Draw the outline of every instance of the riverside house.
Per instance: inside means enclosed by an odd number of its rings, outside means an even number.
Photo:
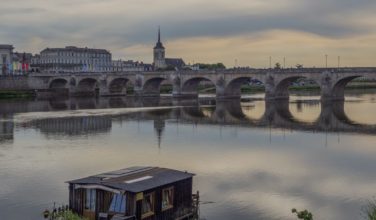
[[[198,204],[198,195],[192,195],[192,182],[194,174],[165,168],[153,167],[132,167],[124,169],[92,176],[76,180],[69,181],[69,204],[72,210],[89,220],[123,220],[127,219],[138,220],[156,220],[179,219],[193,219],[197,216]]]

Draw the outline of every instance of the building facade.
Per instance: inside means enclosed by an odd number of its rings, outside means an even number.
[[[108,72],[112,71],[112,56],[110,52],[106,50],[102,49],[82,48],[72,46],[68,46],[64,48],[47,48],[40,52],[40,55],[37,55],[32,58],[32,67],[41,70],[39,71],[60,72]]]
[[[14,47],[11,45],[0,45],[0,75],[5,75],[10,74],[12,73],[13,51]]]
[[[151,65],[149,64],[145,64],[142,62],[130,60],[126,61],[120,60],[116,60],[112,61],[112,71],[115,72],[140,72],[151,71],[153,70]]]
[[[16,52],[11,56],[13,57],[12,66],[12,72],[14,75],[18,75],[27,73],[31,71],[31,64],[32,54],[30,53],[22,53]]]

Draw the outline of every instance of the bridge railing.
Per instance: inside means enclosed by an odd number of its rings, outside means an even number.
[[[376,67],[345,67],[341,68],[293,68],[271,69],[267,69],[245,68],[239,68],[220,70],[190,70],[168,71],[159,71],[135,72],[74,72],[76,73],[68,72],[58,72],[60,73],[52,72],[39,72],[29,73],[25,75],[34,76],[45,76],[68,75],[88,75],[92,76],[99,75],[133,75],[142,74],[146,75],[161,74],[171,74],[175,73],[180,74],[237,74],[258,73],[262,74],[273,73],[277,74],[290,73],[320,73],[324,72],[335,73],[376,73]]]

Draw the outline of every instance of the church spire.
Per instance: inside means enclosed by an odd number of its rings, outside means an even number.
[[[160,26],[158,26],[158,42],[160,43],[161,42],[160,31]]]
[[[161,41],[161,39],[160,26],[158,26],[158,40],[155,47],[153,48],[156,49],[164,49],[163,45]]]

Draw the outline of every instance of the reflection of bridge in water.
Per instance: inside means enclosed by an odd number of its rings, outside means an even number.
[[[321,102],[321,112],[318,118],[313,122],[307,122],[296,119],[290,111],[289,106],[290,103],[286,101],[276,102],[265,102],[265,111],[261,117],[257,119],[252,119],[246,116],[239,101],[227,101],[225,102],[217,102],[214,108],[206,108],[205,111],[198,104],[188,107],[164,110],[160,111],[159,120],[163,119],[176,119],[176,123],[187,123],[213,125],[222,125],[246,127],[257,127],[280,128],[298,130],[320,132],[345,132],[371,134],[376,134],[376,125],[367,125],[357,123],[348,118],[344,110],[344,102]],[[136,114],[137,119],[153,120],[156,116],[148,112],[141,112]]]
[[[13,119],[12,115],[5,114],[1,114],[3,115],[0,115],[0,144],[4,142],[11,141],[13,141],[14,137],[14,126]]]
[[[104,115],[94,116],[61,117],[53,118],[38,119],[27,122],[20,122],[20,126],[26,128],[34,128],[40,130],[43,134],[50,135],[61,135],[65,136],[86,135],[111,132],[113,122],[138,120],[136,121],[154,121],[154,127],[159,140],[163,134],[166,123],[173,123],[211,125],[215,126],[220,125],[229,126],[285,129],[318,132],[342,132],[368,134],[376,134],[376,125],[370,125],[360,124],[353,121],[345,114],[343,101],[334,102],[301,102],[304,104],[311,104],[318,105],[321,103],[321,112],[317,119],[311,122],[302,121],[298,119],[291,113],[289,108],[290,102],[284,101],[265,102],[265,110],[261,117],[257,118],[251,118],[246,115],[244,111],[245,106],[239,100],[235,101],[216,101],[212,99],[185,100],[163,99],[140,99],[118,98],[111,98],[107,99],[82,99],[74,100],[70,99],[66,100],[47,102],[41,102],[39,106],[33,104],[33,108],[37,108],[44,111],[108,108],[134,108],[164,106],[172,106],[166,108],[113,115],[109,112]],[[9,105],[6,109],[0,109],[0,114],[8,115],[0,121],[0,140],[10,139],[13,135],[15,125],[9,113],[5,114],[1,111],[11,112],[17,112],[19,105],[17,104],[13,110]],[[22,107],[21,112],[26,109]]]

